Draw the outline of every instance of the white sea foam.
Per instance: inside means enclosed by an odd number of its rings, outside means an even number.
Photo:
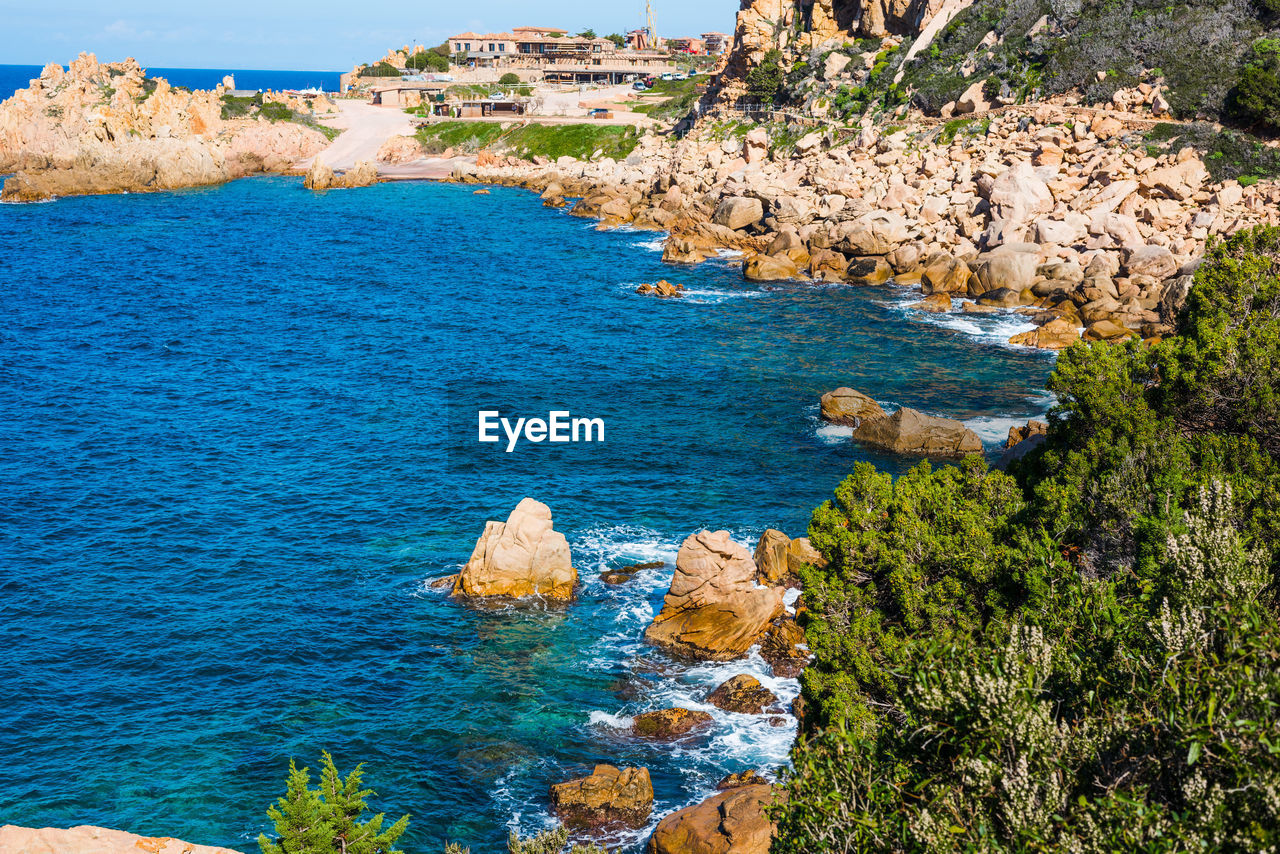
[[[602,726],[618,730],[627,730],[631,728],[634,723],[634,717],[624,715],[612,714],[604,711],[596,710],[590,713],[589,718],[589,723],[594,726]]]
[[[831,445],[839,445],[850,441],[854,431],[853,427],[820,422],[815,429],[815,433],[824,444]]]
[[[880,304],[917,322],[960,333],[978,341],[1019,350],[1028,349],[1009,343],[1011,337],[1037,328],[1025,315],[1016,314],[1014,309],[1001,309],[994,312],[982,314],[969,314],[958,311],[939,313],[925,312],[911,307],[921,299],[918,293],[901,299],[880,301]]]

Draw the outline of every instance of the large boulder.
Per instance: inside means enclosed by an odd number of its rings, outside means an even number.
[[[659,822],[648,842],[647,854],[768,854],[775,827],[765,812],[781,796],[769,785],[746,785],[724,791],[703,802],[672,813]]]
[[[1064,350],[1080,340],[1080,331],[1077,325],[1065,317],[1058,317],[1033,330],[1015,335],[1010,340],[1011,344],[1049,350]]]
[[[731,678],[712,691],[706,701],[723,710],[745,714],[760,714],[778,702],[778,696],[763,686],[756,678],[746,674],[741,674]]]
[[[67,829],[37,829],[7,825],[0,827],[0,852],[11,854],[142,854],[239,854],[231,849],[192,844],[168,837],[145,837],[121,831],[89,826],[78,826]]]
[[[740,230],[760,222],[764,217],[764,210],[762,202],[758,199],[745,197],[726,197],[720,201],[712,217],[712,222],[718,225],[735,230]]]
[[[1033,245],[1018,245],[1014,244],[980,256],[974,270],[974,274],[969,281],[969,296],[979,297],[989,291],[1006,288],[1019,292],[1028,288],[1035,282],[1040,261],[1037,247]]]
[[[957,457],[972,453],[981,453],[983,448],[980,438],[958,421],[924,414],[904,406],[888,418],[865,422],[855,429],[853,437],[856,441],[899,454],[939,457]]]
[[[1161,280],[1171,277],[1178,272],[1180,265],[1171,251],[1166,247],[1155,245],[1147,245],[1135,249],[1130,255],[1125,265],[1130,276],[1147,276]]]
[[[567,824],[592,827],[613,824],[621,824],[634,828],[643,827],[651,813],[654,796],[649,771],[644,767],[620,769],[613,765],[596,765],[591,775],[551,786],[551,810]]]
[[[680,656],[702,660],[731,660],[743,656],[762,636],[771,620],[785,612],[780,588],[763,588],[756,585],[757,567],[746,549],[734,542],[727,531],[704,531],[686,538],[678,554],[675,573],[661,611],[645,632],[646,641]]]
[[[758,581],[767,586],[799,586],[794,580],[798,577],[800,568],[805,565],[825,566],[825,561],[806,537],[793,539],[781,531],[768,529],[760,537],[753,557],[758,569]]]
[[[1053,197],[1047,185],[1038,176],[1029,162],[1021,161],[995,179],[988,193],[988,200],[991,206],[993,219],[1020,225],[1029,224],[1041,215],[1049,213],[1054,207]]]
[[[550,599],[567,600],[573,597],[578,574],[571,564],[570,548],[564,535],[553,530],[551,511],[547,506],[531,498],[524,498],[504,523],[490,520],[478,541],[470,559],[459,575],[453,591],[454,596],[526,598],[535,596]]]
[[[800,276],[800,269],[792,259],[784,254],[774,256],[759,254],[750,258],[744,266],[744,278],[750,281],[761,282],[785,281],[795,279]]]
[[[709,713],[699,710],[693,710],[676,707],[645,712],[634,716],[632,730],[635,735],[644,738],[663,740],[675,739],[710,725],[714,719]]]
[[[856,426],[863,421],[886,417],[886,413],[874,399],[854,389],[842,387],[823,395],[821,402],[821,417],[828,422],[850,426]]]
[[[939,252],[931,255],[927,260],[921,276],[921,290],[924,295],[966,293],[971,272],[965,261],[953,257],[946,253]]]
[[[837,233],[837,241],[834,247],[848,255],[861,256],[887,255],[900,244],[908,241],[909,233],[907,221],[901,214],[883,211],[875,211],[864,215],[855,220],[841,224]]]

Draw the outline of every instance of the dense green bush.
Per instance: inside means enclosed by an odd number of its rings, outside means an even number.
[[[511,72],[506,72],[498,81],[499,85],[508,86],[518,85],[521,83],[519,76]]]
[[[402,854],[394,844],[407,828],[410,817],[406,815],[389,827],[383,828],[384,814],[378,814],[365,821],[361,820],[373,791],[362,788],[362,764],[343,779],[327,751],[324,755],[319,788],[311,790],[309,771],[306,767],[299,769],[291,759],[285,795],[266,812],[274,823],[277,836],[274,840],[260,834],[258,841],[262,854]]]
[[[1212,246],[1178,321],[1179,334],[1156,345],[1079,345],[1063,353],[1050,384],[1059,397],[1046,442],[1005,476],[972,459],[952,469],[916,468],[895,482],[862,465],[814,515],[809,534],[829,565],[806,569],[806,625],[815,659],[803,677],[808,714],[773,851],[1262,851],[1280,845],[1280,625],[1276,620],[1280,541],[1280,233],[1279,229],[1258,228]]]
[[[433,50],[427,50],[416,53],[407,60],[406,67],[421,71],[448,72],[450,65],[448,57]]]
[[[808,607],[805,629],[815,661],[803,674],[805,693],[818,722],[867,732],[875,728],[872,709],[894,704],[900,685],[891,673],[903,663],[903,646],[909,638],[921,634],[945,638],[977,631],[987,620],[1006,611],[1010,589],[1007,575],[1020,557],[1009,543],[1008,520],[1022,509],[1021,490],[1011,477],[989,470],[979,457],[970,457],[958,467],[932,468],[924,462],[894,482],[891,477],[862,462],[837,490],[835,498],[816,509],[810,527],[810,540],[830,561],[824,569],[808,569],[802,578]]]
[[[781,52],[775,49],[768,52],[757,66],[749,71],[746,80],[746,86],[749,97],[764,104],[772,105],[779,96],[784,80],[784,75],[780,64],[782,57]]]
[[[361,70],[361,76],[368,77],[400,77],[401,73],[397,68],[389,63],[383,61],[370,66],[364,66]]]

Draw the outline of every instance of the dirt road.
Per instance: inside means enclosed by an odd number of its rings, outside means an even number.
[[[314,158],[340,172],[353,168],[359,160],[375,160],[379,148],[389,139],[396,136],[412,136],[415,130],[409,115],[396,108],[375,106],[362,101],[338,100],[340,116],[325,123],[344,131],[328,147],[315,157],[298,162],[297,167],[303,170],[310,168]]]

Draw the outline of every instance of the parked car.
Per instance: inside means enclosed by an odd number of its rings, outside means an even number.
[[[644,91],[649,88],[643,80],[638,80],[634,82],[633,87],[636,90],[640,91]]]

